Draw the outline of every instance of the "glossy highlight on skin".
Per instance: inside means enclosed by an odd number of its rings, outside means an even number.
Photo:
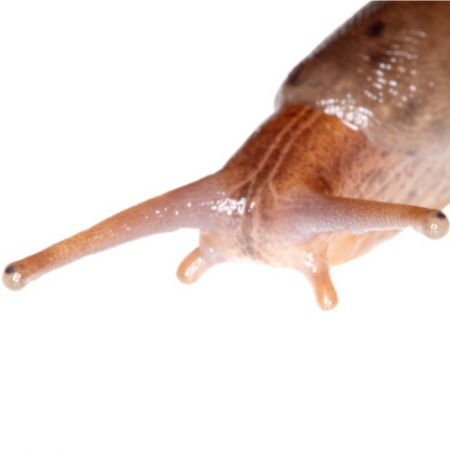
[[[334,308],[339,300],[330,277],[330,267],[360,256],[409,226],[430,239],[439,239],[447,233],[450,224],[441,209],[450,202],[450,122],[450,66],[445,62],[450,51],[450,44],[445,37],[450,35],[450,4],[446,2],[372,2],[293,70],[277,94],[277,111],[252,134],[237,153],[216,173],[125,210],[76,235],[33,255],[10,264],[4,269],[3,280],[9,289],[18,290],[45,273],[81,258],[138,238],[182,228],[200,229],[200,244],[180,264],[177,275],[182,283],[191,284],[215,265],[229,261],[257,261],[276,267],[293,268],[304,275],[312,285],[319,306],[326,311]]]

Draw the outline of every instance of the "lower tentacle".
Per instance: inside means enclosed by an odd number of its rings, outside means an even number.
[[[196,282],[211,266],[206,259],[202,256],[199,248],[198,247],[190,253],[180,264],[177,271],[177,276],[180,281],[185,284],[191,284]]]
[[[297,269],[303,273],[311,284],[314,290],[317,303],[322,310],[330,310],[336,307],[338,303],[338,296],[331,279],[329,272],[330,268],[325,256],[317,255],[310,252],[304,252],[302,264]]]

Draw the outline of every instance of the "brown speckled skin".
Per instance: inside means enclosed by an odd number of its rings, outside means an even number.
[[[450,180],[448,173],[450,158],[450,2],[372,2],[309,57],[292,71],[277,95],[278,112],[261,125],[220,172],[124,211],[77,235],[7,267],[3,276],[5,284],[12,289],[18,289],[48,271],[85,256],[136,238],[185,227],[200,228],[200,244],[180,265],[177,275],[184,283],[192,283],[213,265],[227,261],[252,260],[275,266],[292,267],[305,274],[313,285],[318,303],[324,309],[332,309],[337,303],[337,296],[329,276],[329,266],[360,256],[409,225],[430,238],[440,238],[447,232],[449,224],[441,209],[450,202]]]
[[[372,2],[339,30],[310,56],[293,69],[278,94],[278,106],[288,103],[306,103],[327,111],[326,101],[334,100],[327,106],[338,105],[340,117],[361,128],[373,142],[386,145],[392,151],[400,151],[414,155],[449,154],[450,128],[448,124],[450,113],[450,39],[450,2]],[[359,108],[369,113],[366,126],[349,114]]]

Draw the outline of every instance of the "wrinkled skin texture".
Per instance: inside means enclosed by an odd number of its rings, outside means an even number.
[[[223,169],[198,181],[133,207],[41,252],[7,266],[3,275],[4,283],[12,289],[19,289],[42,274],[80,258],[141,237],[186,227],[200,229],[200,245],[182,261],[177,273],[179,279],[186,283],[194,282],[213,265],[228,261],[252,260],[278,267],[294,268],[305,275],[313,286],[319,306],[329,310],[337,304],[337,296],[329,275],[329,267],[362,255],[408,226],[432,239],[442,237],[448,230],[448,220],[440,210],[449,203],[450,179],[448,172],[450,153],[450,64],[447,59],[450,52],[450,2],[373,2],[339,30],[310,56],[293,70],[278,92],[276,113],[259,127]]]

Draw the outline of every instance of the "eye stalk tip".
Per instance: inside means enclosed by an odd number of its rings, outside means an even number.
[[[8,288],[12,290],[19,290],[24,287],[26,283],[22,275],[15,264],[9,264],[5,269],[2,277],[4,285]]]
[[[447,234],[450,225],[447,216],[441,211],[433,210],[426,214],[422,222],[418,231],[422,232],[425,236],[431,239],[439,239],[443,237]]]

